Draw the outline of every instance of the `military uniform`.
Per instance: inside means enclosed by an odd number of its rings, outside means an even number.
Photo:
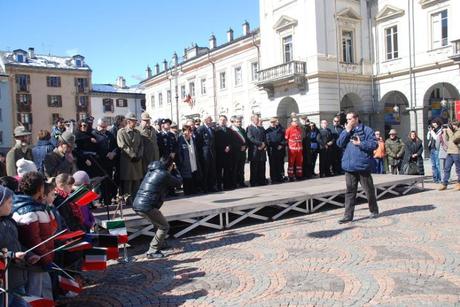
[[[142,165],[143,173],[146,174],[148,165],[152,162],[160,159],[160,155],[157,137],[157,132],[154,127],[150,126],[146,126],[142,127],[137,127],[141,135],[143,143],[144,151],[143,150]]]
[[[203,192],[211,192],[216,191],[216,166],[215,137],[215,133],[214,129],[205,125],[201,125],[197,130],[196,135],[196,143],[200,165],[202,166],[203,171],[203,175],[202,186]]]

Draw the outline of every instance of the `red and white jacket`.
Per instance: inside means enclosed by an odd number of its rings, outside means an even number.
[[[15,195],[14,198],[13,218],[16,222],[18,226],[19,240],[24,247],[28,249],[44,241],[53,235],[57,229],[57,223],[51,210],[48,209],[46,205],[37,202],[27,195]],[[34,249],[33,253],[37,255],[42,255],[46,254],[54,249],[54,241],[52,240]],[[39,260],[38,264],[43,265],[48,265],[54,260],[54,253],[50,253]]]
[[[286,130],[285,135],[285,137],[288,142],[288,149],[291,150],[302,150],[302,145],[303,133],[302,129],[298,126],[291,126]]]

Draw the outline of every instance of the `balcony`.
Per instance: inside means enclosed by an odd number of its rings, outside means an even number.
[[[453,50],[453,54],[450,57],[454,62],[459,63],[460,63],[460,40],[454,40],[456,41],[452,41]]]
[[[305,78],[306,70],[306,63],[299,61],[292,61],[262,70],[257,72],[258,78],[257,85],[267,91],[269,97],[272,97],[274,93],[274,87],[287,84],[294,84],[301,90],[305,90],[306,86]]]

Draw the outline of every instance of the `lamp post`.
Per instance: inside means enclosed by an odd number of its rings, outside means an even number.
[[[173,93],[172,86],[172,79],[176,80],[175,81],[174,95],[175,99],[176,110],[176,122],[178,125],[179,121],[179,94],[178,81],[178,77],[180,70],[178,63],[178,57],[177,53],[174,53],[170,62],[169,63],[169,75],[168,79],[170,80],[170,86],[171,98],[170,96],[171,102],[170,100],[171,106],[171,120],[173,120],[173,110],[172,97]]]

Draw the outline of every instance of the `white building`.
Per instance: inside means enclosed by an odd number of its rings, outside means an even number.
[[[104,118],[110,126],[113,122],[116,115],[126,115],[127,112],[134,112],[139,119],[141,114],[145,109],[145,96],[138,86],[128,87],[124,78],[120,76],[117,80],[116,84],[93,84],[91,94],[91,114],[95,119]]]
[[[341,111],[354,110],[359,112],[362,120],[375,128],[388,132],[390,128],[396,128],[404,137],[411,130],[417,130],[421,138],[425,135],[428,119],[439,116],[453,117],[455,101],[459,100],[460,78],[459,62],[460,58],[460,25],[457,16],[460,12],[460,1],[448,0],[411,0],[407,1],[381,0],[260,0],[260,31],[244,32],[242,37],[233,41],[233,33],[228,33],[229,41],[215,49],[215,39],[210,38],[210,48],[195,47],[186,50],[184,60],[178,61],[176,55],[171,62],[164,61],[162,70],[157,63],[153,77],[147,69],[147,79],[140,83],[145,87],[147,108],[159,117],[167,116],[182,122],[185,117],[209,113],[215,115],[222,113],[229,115],[240,114],[246,116],[246,124],[250,114],[260,112],[263,117],[278,115],[285,124],[291,111],[308,115],[315,123],[324,118],[330,120],[333,115]],[[182,101],[190,94],[194,102],[192,107]],[[179,93],[177,109],[174,99],[176,84]],[[205,84],[205,95],[201,90],[203,79]]]
[[[12,126],[13,128],[12,117],[12,108],[11,97],[9,89],[10,87],[8,83],[9,82],[8,75],[7,76],[0,65],[0,148],[5,150],[9,150],[10,146],[13,142],[13,133]]]
[[[259,90],[256,83],[257,79],[259,41],[259,30],[250,31],[249,25],[246,21],[243,25],[243,36],[234,39],[233,29],[229,29],[227,33],[227,40],[224,44],[217,46],[216,38],[212,35],[209,40],[209,47],[201,47],[194,45],[184,50],[184,56],[180,59],[175,53],[170,62],[164,60],[161,69],[159,64],[155,65],[153,75],[151,69],[147,67],[147,79],[141,82],[146,96],[146,106],[151,115],[157,118],[170,118],[174,121],[181,123],[187,118],[201,117],[207,114],[214,116],[221,114],[242,115],[246,117],[255,112],[261,112],[260,106],[266,95]]]

